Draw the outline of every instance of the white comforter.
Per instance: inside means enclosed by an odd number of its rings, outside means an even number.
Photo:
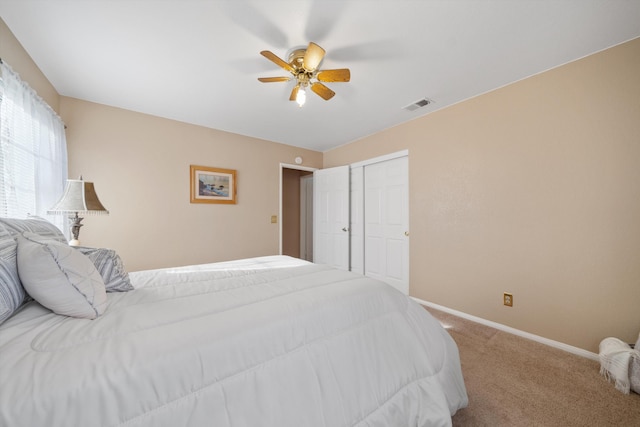
[[[451,415],[468,404],[456,345],[444,329],[419,305],[387,285],[359,275],[284,257],[267,257],[232,262],[130,273],[136,291],[109,294],[109,305],[104,315],[95,320],[76,319],[53,314],[33,301],[0,326],[0,426],[163,426],[278,427],[327,426],[406,426],[451,425]]]

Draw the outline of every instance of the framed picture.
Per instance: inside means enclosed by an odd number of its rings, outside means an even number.
[[[190,172],[191,179],[190,192],[190,203],[207,203],[230,204],[236,204],[237,187],[236,170],[190,165]]]

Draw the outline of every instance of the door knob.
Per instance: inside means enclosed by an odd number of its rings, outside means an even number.
[[[348,228],[344,227],[342,229],[343,232],[347,232],[348,230]]]
[[[409,232],[407,230],[406,232],[405,230],[404,235],[408,237],[409,236]]]

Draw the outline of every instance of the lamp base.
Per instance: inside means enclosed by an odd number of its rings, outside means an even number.
[[[79,246],[79,242],[78,238],[80,229],[83,225],[82,223],[83,217],[79,217],[77,212],[75,212],[75,215],[69,217],[71,224],[70,228],[73,239],[69,243],[70,246]]]

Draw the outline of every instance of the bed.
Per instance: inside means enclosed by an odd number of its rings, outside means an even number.
[[[29,297],[28,286],[25,300],[0,325],[0,426],[279,426],[451,426],[451,415],[468,404],[456,345],[440,324],[415,302],[384,283],[360,275],[284,256],[272,256],[227,262],[125,273],[120,263],[110,265],[103,286],[111,286],[113,273],[127,280],[131,288],[107,293],[105,302],[94,296],[103,311],[93,319],[57,314]],[[22,246],[25,236],[52,249],[47,239],[61,240],[49,227],[40,228],[3,220],[5,232],[0,231],[0,250],[6,271],[15,260],[19,279],[37,269],[30,259],[27,264],[21,247],[11,252],[11,240]],[[81,255],[90,259],[90,248]]]

